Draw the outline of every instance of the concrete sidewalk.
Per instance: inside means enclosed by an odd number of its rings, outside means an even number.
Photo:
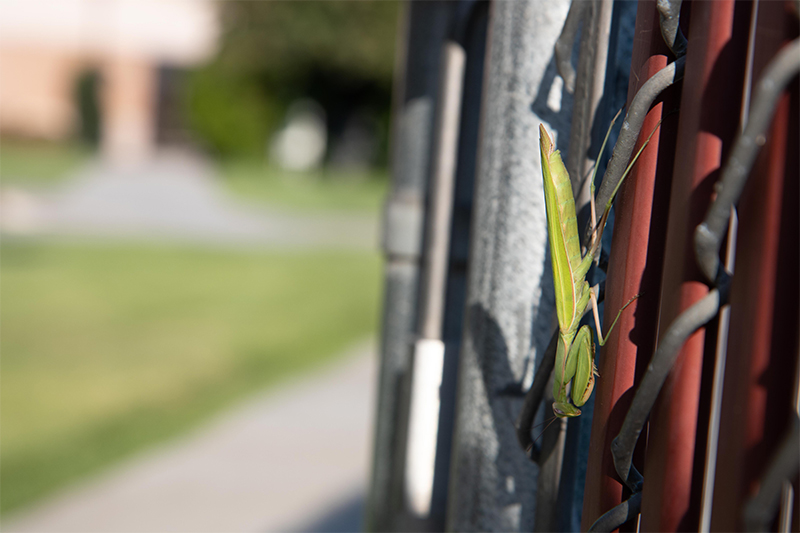
[[[127,462],[3,523],[3,532],[189,532],[360,531],[370,458],[376,371],[375,342],[371,341],[356,346],[338,363],[284,385],[235,408],[189,436]]]

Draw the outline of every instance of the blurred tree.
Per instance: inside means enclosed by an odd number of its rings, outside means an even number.
[[[264,2],[232,1],[220,3],[222,30],[220,52],[215,60],[192,76],[190,83],[190,114],[192,125],[213,150],[222,155],[262,153],[268,137],[279,125],[286,106],[297,98],[309,97],[319,102],[326,111],[331,137],[335,137],[348,118],[355,113],[366,113],[382,124],[388,123],[399,3],[394,1],[369,1],[359,2],[335,0],[299,2],[279,1]],[[386,139],[381,139],[384,153]]]
[[[100,119],[99,92],[100,77],[97,69],[92,69],[83,72],[77,79],[74,92],[78,110],[79,120],[79,139],[94,149],[98,146],[100,138]]]
[[[274,102],[253,79],[239,73],[232,72],[228,73],[223,66],[215,63],[194,73],[190,79],[189,86],[190,121],[193,128],[200,136],[209,149],[222,156],[249,155],[262,153],[268,135],[278,120],[278,113]]]

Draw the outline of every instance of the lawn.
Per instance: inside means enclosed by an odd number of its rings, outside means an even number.
[[[68,143],[60,144],[3,139],[0,143],[0,184],[4,186],[13,185],[20,185],[38,187],[51,185],[68,177],[72,171],[76,170],[91,159],[91,150],[87,147],[74,143]]]
[[[221,184],[235,196],[244,201],[299,212],[340,211],[353,211],[378,214],[386,197],[389,182],[387,170],[325,170],[302,172],[287,171],[268,165],[262,160],[250,158],[225,159],[214,165]],[[42,188],[61,182],[95,157],[89,148],[76,143],[53,144],[4,139],[0,143],[0,185]]]
[[[152,444],[178,434],[227,405],[286,376],[329,360],[346,346],[373,333],[377,324],[381,264],[377,252],[222,252],[127,245],[60,245],[4,240],[0,253],[1,331],[0,415],[2,422],[0,509],[4,512],[28,504],[68,482]]]
[[[276,169],[256,160],[240,159],[221,162],[218,166],[218,172],[224,185],[234,194],[245,200],[298,211],[358,211],[378,214],[384,202],[388,188],[388,177],[385,171],[348,172],[332,170],[300,173]]]

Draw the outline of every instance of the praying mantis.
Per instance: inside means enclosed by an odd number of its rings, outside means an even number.
[[[639,295],[632,297],[620,310],[604,338],[600,326],[596,294],[585,279],[599,246],[602,233],[609,214],[613,199],[621,184],[656,130],[652,132],[630,163],[605,207],[603,215],[593,231],[587,253],[582,257],[576,215],[575,204],[569,176],[560,155],[544,126],[540,124],[540,146],[548,229],[554,280],[559,333],[556,355],[552,409],[558,418],[577,417],[593,391],[597,371],[594,363],[595,347],[591,330],[588,325],[579,326],[581,319],[591,301],[599,344],[603,346],[621,314]],[[597,169],[596,165],[590,181],[592,222],[596,220],[594,200],[594,180]],[[602,153],[611,131],[610,127],[600,149]],[[571,382],[571,395],[567,390]]]

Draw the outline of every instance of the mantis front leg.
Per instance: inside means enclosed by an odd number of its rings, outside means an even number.
[[[553,409],[555,414],[560,417],[575,417],[581,414],[580,408],[587,402],[593,391],[595,381],[595,377],[598,373],[594,362],[596,352],[592,333],[589,325],[582,325],[576,334],[561,334],[557,350],[553,394],[554,398]],[[586,288],[588,296],[591,301],[599,344],[604,345],[622,313],[639,295],[634,296],[619,310],[604,339],[600,325],[595,291],[589,288],[587,283]],[[571,382],[571,390],[569,394],[567,388]]]
[[[597,373],[594,363],[595,348],[592,334],[589,326],[585,325],[580,328],[567,349],[567,339],[559,339],[554,387],[554,398],[553,409],[555,414],[560,417],[575,417],[581,414],[579,407],[583,406],[588,400],[593,390],[595,381],[594,377]],[[567,385],[572,382],[571,392],[568,396]]]

